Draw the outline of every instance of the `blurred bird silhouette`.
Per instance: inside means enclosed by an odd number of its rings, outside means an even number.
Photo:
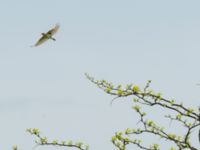
[[[56,41],[56,39],[51,36],[55,35],[60,27],[60,25],[58,24],[56,24],[55,27],[50,30],[46,33],[42,33],[42,37],[37,41],[35,45],[31,46],[34,47],[39,46],[40,45],[47,41],[47,40],[52,39],[54,41]]]

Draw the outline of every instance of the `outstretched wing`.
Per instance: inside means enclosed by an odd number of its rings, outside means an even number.
[[[59,30],[60,26],[61,25],[57,24],[56,25],[53,29],[49,30],[46,34],[48,34],[52,36]]]
[[[48,38],[46,36],[42,36],[37,42],[34,46],[37,46],[43,44],[44,42],[48,40]]]
[[[31,47],[36,46],[37,46],[42,44],[50,38],[54,40],[56,39],[52,38],[52,37],[58,30],[60,26],[59,24],[55,24],[57,25],[46,33],[47,34],[42,33],[43,36],[38,40],[36,44]]]

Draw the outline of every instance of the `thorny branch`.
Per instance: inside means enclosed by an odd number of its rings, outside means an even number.
[[[87,145],[85,145],[81,142],[76,142],[74,145],[72,141],[63,141],[59,142],[56,140],[51,141],[53,142],[49,142],[46,137],[42,137],[40,134],[40,131],[38,129],[32,128],[34,129],[30,128],[26,130],[28,131],[27,132],[31,134],[36,136],[39,139],[35,141],[37,145],[56,146],[67,147],[71,147],[76,148],[80,150],[88,150],[89,148],[89,146]]]
[[[112,143],[120,150],[126,150],[126,146],[129,144],[133,144],[137,146],[141,149],[148,150],[158,150],[160,149],[158,144],[154,144],[147,147],[143,145],[140,139],[131,139],[129,135],[141,135],[145,133],[160,137],[160,138],[165,139],[175,144],[179,150],[187,149],[194,150],[199,150],[191,144],[190,138],[192,130],[200,126],[200,108],[199,112],[195,112],[194,109],[186,107],[181,103],[176,103],[175,100],[165,99],[167,98],[162,97],[160,93],[156,93],[149,89],[151,81],[148,81],[145,87],[141,91],[138,86],[131,84],[127,85],[124,89],[121,85],[116,86],[104,80],[96,80],[92,77],[87,74],[85,74],[90,81],[95,84],[101,89],[107,93],[107,94],[115,96],[111,103],[119,98],[134,96],[134,102],[143,105],[152,106],[150,107],[158,106],[162,109],[170,110],[176,114],[175,116],[169,115],[166,117],[174,121],[180,122],[186,128],[186,132],[182,136],[171,133],[166,132],[163,127],[157,125],[151,120],[145,120],[146,113],[141,111],[141,107],[137,105],[132,108],[139,114],[140,118],[140,122],[142,123],[143,127],[142,129],[138,128],[139,129],[128,129],[124,132],[120,132],[115,134],[112,139]],[[200,129],[199,132],[198,138],[200,143]],[[176,150],[173,146],[170,150]]]

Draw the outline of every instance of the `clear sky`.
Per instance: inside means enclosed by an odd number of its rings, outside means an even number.
[[[161,92],[166,98],[174,98],[196,108],[199,106],[200,90],[196,83],[200,82],[200,71],[199,67],[200,61],[200,1],[176,0],[170,0],[166,1],[160,0],[143,1],[139,0],[103,0],[99,1],[89,0],[59,0],[55,1],[45,0],[0,0],[0,6],[1,32],[0,57],[0,116],[1,120],[0,131],[0,149],[10,149],[14,145],[18,145],[21,150],[31,149],[34,145],[34,139],[25,132],[26,128],[34,127],[40,129],[45,136],[54,139],[79,140],[89,144],[92,149],[98,150],[114,148],[110,141],[115,132],[130,127],[134,127],[138,120],[128,101],[117,101],[112,107],[108,106],[112,98],[101,91],[87,80],[84,75],[85,71],[98,79],[104,79],[117,84],[134,83],[143,87],[148,79],[153,80],[152,87],[155,91]],[[30,48],[43,33],[53,27],[57,22],[61,25],[59,32],[55,36],[57,42],[49,41],[36,48]],[[46,149],[41,146],[36,149]]]

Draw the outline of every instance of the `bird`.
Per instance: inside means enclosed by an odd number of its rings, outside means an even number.
[[[61,26],[57,23],[54,28],[50,29],[49,31],[45,33],[41,33],[42,37],[37,41],[35,45],[31,46],[32,47],[36,47],[42,44],[48,40],[50,39],[54,41],[56,41],[56,39],[52,37],[52,36],[56,34],[60,27]]]

